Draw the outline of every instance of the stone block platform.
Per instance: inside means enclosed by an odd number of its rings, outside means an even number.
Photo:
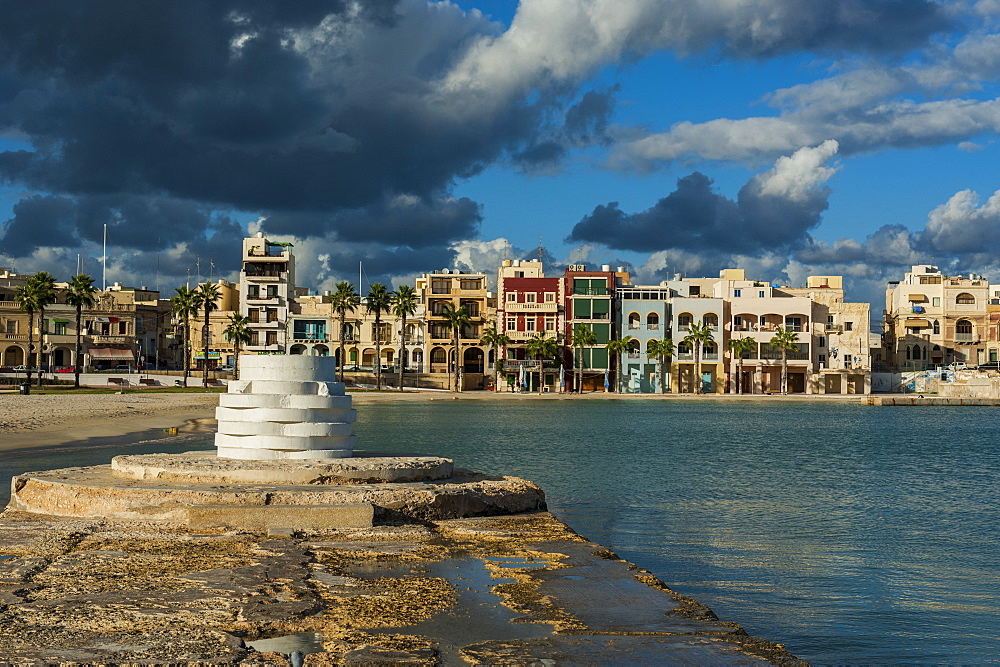
[[[12,480],[11,507],[22,511],[64,517],[151,521],[197,530],[212,527],[257,531],[286,528],[298,531],[330,530],[339,526],[355,528],[402,520],[421,521],[506,514],[545,509],[544,492],[536,485],[520,478],[489,476],[455,468],[448,458],[357,452],[354,458],[323,460],[240,460],[217,458],[213,452],[190,452],[182,454],[123,455],[113,458],[111,465],[73,468],[21,474]]]

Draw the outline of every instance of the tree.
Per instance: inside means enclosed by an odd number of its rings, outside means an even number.
[[[34,314],[37,312],[40,325],[44,320],[44,309],[56,301],[54,277],[47,272],[42,271],[28,279],[25,284],[17,289],[17,296],[20,301],[20,309],[27,312],[29,316],[28,347],[28,359],[26,365],[26,380],[30,385],[32,364],[31,358],[35,348],[34,343]],[[37,370],[37,385],[41,385],[42,377],[41,370],[42,362],[41,347],[42,343],[41,332],[39,338],[39,350],[35,355],[35,366]]]
[[[353,284],[347,281],[342,281],[336,285],[336,289],[330,300],[333,310],[338,313],[340,324],[340,348],[339,361],[340,381],[344,382],[345,348],[345,341],[346,315],[348,311],[352,311],[360,305],[360,298]]]
[[[691,345],[694,351],[695,365],[695,378],[694,383],[695,393],[702,393],[701,355],[703,347],[707,345],[715,342],[710,325],[693,322],[688,325],[688,334],[684,337],[683,341]]]
[[[374,322],[376,354],[375,365],[376,389],[381,391],[381,320],[382,314],[389,311],[391,304],[391,293],[384,284],[377,282],[370,285],[366,298],[366,309],[368,313],[374,314],[375,322]]]
[[[787,354],[789,350],[799,350],[796,344],[797,338],[797,333],[779,326],[777,326],[775,334],[769,342],[772,349],[777,348],[781,350],[782,358],[781,387],[781,394],[788,394],[787,376],[788,374]]]
[[[203,386],[207,388],[208,384],[210,332],[210,313],[218,308],[217,302],[221,295],[218,285],[206,281],[195,290],[196,309],[200,306],[204,314],[204,321],[202,333],[203,363]]]
[[[664,359],[673,355],[675,351],[675,345],[671,339],[650,339],[647,344],[647,356],[655,358],[657,363],[658,393],[664,393],[664,378],[662,370]]]
[[[95,304],[95,296],[97,289],[93,284],[93,279],[88,275],[82,273],[73,277],[69,284],[69,288],[66,294],[66,303],[75,307],[76,342],[74,376],[74,387],[79,389],[80,383],[82,348],[82,312],[84,308],[92,308]]]
[[[249,326],[250,322],[250,318],[234,312],[229,315],[229,322],[223,332],[225,339],[234,344],[234,378],[239,380],[239,357],[242,347],[250,343],[252,339],[252,331]]]
[[[617,380],[616,384],[618,390],[621,390],[623,380],[621,371],[622,365],[621,355],[627,352],[633,339],[631,336],[625,336],[621,338],[610,340],[606,345],[609,355],[609,363],[612,358],[617,360],[615,365],[617,366],[616,375]]]
[[[529,340],[526,345],[526,351],[528,355],[536,358],[538,362],[538,381],[537,390],[540,395],[542,392],[544,377],[544,358],[554,358],[559,350],[559,341],[555,338],[546,338],[543,333],[539,333]]]
[[[497,331],[496,324],[492,324],[485,328],[480,340],[480,344],[485,345],[492,351],[495,351],[495,358],[496,362],[495,366],[494,391],[499,385],[499,377],[501,365],[500,350],[511,343],[510,338],[504,334]]]
[[[177,293],[170,299],[173,316],[182,318],[183,328],[183,362],[184,366],[183,381],[183,386],[187,388],[190,366],[190,317],[198,314],[198,306],[194,290],[186,286],[174,289]]]
[[[737,357],[737,369],[736,392],[738,394],[742,393],[742,372],[744,355],[756,350],[757,344],[754,338],[750,337],[742,337],[729,340],[728,345],[730,350]]]
[[[399,357],[399,368],[398,375],[400,392],[404,391],[403,378],[407,356],[406,339],[406,328],[407,318],[415,314],[418,303],[418,298],[414,289],[407,285],[400,285],[391,297],[392,312],[400,320],[400,343],[401,349]]]
[[[596,345],[596,336],[590,326],[580,323],[576,323],[573,328],[570,339],[571,346],[576,349],[576,354],[574,359],[574,363],[577,373],[577,392],[582,394],[583,362],[582,352],[584,347]]]
[[[461,329],[469,324],[470,318],[464,306],[456,307],[451,302],[444,304],[443,314],[453,332],[453,337],[455,349],[454,378],[455,391],[462,391],[460,384],[461,378],[460,365],[462,361],[460,342],[460,337]]]

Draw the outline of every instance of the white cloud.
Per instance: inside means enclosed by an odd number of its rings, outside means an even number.
[[[802,148],[790,156],[782,157],[777,160],[774,168],[759,176],[760,194],[782,197],[794,201],[804,201],[813,196],[817,186],[825,182],[836,173],[837,167],[823,166],[838,152],[838,143],[833,140],[828,140],[814,148]]]
[[[964,190],[955,194],[944,204],[936,208],[929,214],[924,236],[936,249],[958,253],[992,252],[1000,249],[1000,190],[996,191],[983,205],[979,206],[979,196],[971,190]]]

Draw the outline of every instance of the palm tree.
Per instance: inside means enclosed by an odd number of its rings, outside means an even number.
[[[84,308],[92,308],[95,304],[95,295],[97,291],[93,284],[93,279],[88,275],[82,273],[73,277],[69,284],[69,288],[66,294],[66,303],[75,307],[76,341],[74,376],[74,387],[79,389],[80,383],[81,365],[80,360],[82,356],[82,312]]]
[[[183,386],[187,387],[190,365],[190,317],[198,314],[198,306],[194,290],[186,286],[174,289],[178,293],[171,298],[172,310],[172,315],[182,318],[183,326],[183,361],[184,365],[183,380]]]
[[[543,376],[544,370],[543,366],[545,358],[552,358],[558,353],[559,347],[559,341],[555,338],[546,338],[543,333],[539,333],[529,340],[526,345],[526,351],[529,356],[537,357],[538,363],[538,382],[537,391],[541,395],[543,386]]]
[[[574,360],[574,364],[577,372],[577,392],[582,393],[583,360],[582,353],[584,347],[596,345],[596,336],[590,326],[580,323],[574,325],[571,335],[570,343],[576,350],[576,356]]]
[[[343,382],[344,378],[345,352],[345,341],[346,315],[348,311],[352,311],[360,305],[360,297],[357,293],[354,285],[347,281],[342,281],[336,285],[336,289],[330,300],[333,310],[338,313],[340,322],[340,348],[339,361],[340,381]]]
[[[797,339],[797,333],[788,329],[778,326],[775,334],[769,342],[772,349],[777,348],[781,350],[782,356],[781,389],[782,394],[788,394],[787,379],[787,354],[789,350],[798,350],[796,343]]]
[[[623,382],[621,370],[622,364],[621,355],[627,352],[633,339],[631,336],[625,336],[621,338],[610,340],[606,345],[609,355],[609,363],[612,358],[617,360],[617,364],[616,376],[617,380],[616,384],[619,391]]]
[[[675,345],[671,339],[650,339],[647,344],[647,356],[655,358],[657,363],[658,393],[664,393],[664,378],[662,368],[664,359],[673,355],[675,351]]]
[[[688,333],[682,340],[693,347],[695,360],[695,393],[702,393],[703,389],[701,376],[701,353],[704,346],[715,342],[710,325],[693,322],[688,325]]]
[[[400,393],[404,390],[403,379],[407,355],[406,340],[406,326],[407,318],[415,314],[418,303],[418,298],[414,289],[407,285],[400,285],[391,296],[392,313],[400,320],[400,341],[401,349],[399,357],[399,367],[398,376]]]
[[[462,360],[460,342],[460,330],[469,324],[470,318],[464,306],[456,307],[450,302],[445,304],[442,313],[452,330],[455,349],[454,377],[455,391],[461,391],[461,376],[460,365]]]
[[[239,357],[242,347],[250,343],[252,339],[252,331],[249,326],[250,318],[235,312],[230,314],[229,319],[229,323],[224,330],[223,334],[226,340],[232,342],[234,346],[234,371],[233,375],[235,379],[239,379]]]
[[[485,328],[480,340],[480,344],[488,346],[491,351],[495,351],[494,384],[494,390],[496,390],[499,384],[499,376],[502,363],[499,350],[511,343],[510,338],[504,334],[497,331],[496,324],[492,324]]]
[[[197,305],[200,306],[204,313],[204,323],[202,333],[203,363],[203,386],[207,388],[208,384],[210,332],[210,313],[214,310],[218,310],[218,300],[221,295],[218,285],[208,282],[200,285],[195,292]]]
[[[737,369],[736,392],[738,394],[742,393],[742,372],[744,355],[756,350],[757,344],[754,338],[750,337],[742,337],[729,340],[728,345],[730,350],[737,358]]]
[[[370,285],[366,298],[366,309],[368,313],[374,314],[375,320],[374,324],[376,353],[375,366],[376,386],[377,390],[381,390],[381,319],[382,313],[389,311],[391,303],[391,293],[384,284],[377,282]]]
[[[30,385],[32,363],[31,358],[34,351],[34,314],[38,312],[38,319],[40,323],[44,320],[44,308],[56,301],[54,277],[47,272],[42,271],[28,279],[25,284],[17,289],[17,295],[20,302],[20,309],[29,313],[29,334],[28,357],[26,375],[26,380]],[[41,331],[39,341],[39,351],[35,356],[35,366],[37,370],[37,385],[41,385],[42,378],[41,371],[42,360],[41,349]]]

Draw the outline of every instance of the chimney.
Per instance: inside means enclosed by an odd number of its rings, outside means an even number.
[[[610,265],[608,264],[604,264],[602,265],[601,266],[601,271],[606,272],[610,272]]]

